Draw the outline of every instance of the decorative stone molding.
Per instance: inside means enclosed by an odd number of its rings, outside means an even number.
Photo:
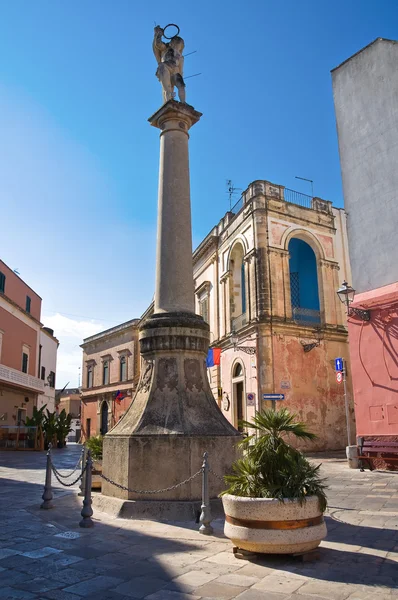
[[[317,211],[320,212],[328,214],[332,214],[332,202],[316,197],[315,196],[312,200],[312,209]]]
[[[211,286],[211,282],[209,281],[204,281],[199,287],[195,289],[195,294],[199,297],[206,295],[209,295]]]
[[[113,360],[114,360],[112,355],[109,353],[106,354],[101,356],[101,361],[104,362],[108,361],[109,362]]]
[[[319,263],[321,267],[329,268],[331,269],[340,270],[340,267],[338,263],[324,259],[319,259]]]
[[[228,279],[232,277],[232,272],[229,270],[228,269],[220,278],[220,283],[225,283],[229,280]]]

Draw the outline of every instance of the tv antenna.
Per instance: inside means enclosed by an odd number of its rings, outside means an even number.
[[[232,209],[232,200],[234,196],[235,194],[236,196],[237,192],[242,190],[242,188],[237,188],[233,186],[232,180],[228,180],[230,179],[226,180],[227,190],[228,196],[229,194],[229,198],[230,212]]]
[[[295,176],[296,179],[299,179],[311,183],[311,193],[312,197],[314,197],[313,182],[314,184],[313,180],[306,178],[298,176]]]

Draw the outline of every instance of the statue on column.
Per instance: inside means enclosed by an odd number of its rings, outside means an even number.
[[[156,75],[162,85],[164,103],[171,99],[175,98],[174,87],[177,87],[179,100],[183,103],[186,103],[185,84],[183,77],[183,72],[184,58],[182,54],[184,49],[184,40],[178,35],[171,37],[169,43],[162,40],[166,28],[155,26],[154,30],[153,51],[158,64]]]

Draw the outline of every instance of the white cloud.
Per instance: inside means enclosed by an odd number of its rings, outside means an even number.
[[[52,316],[42,316],[42,321],[44,325],[54,330],[54,334],[60,342],[57,359],[57,375],[56,384],[57,388],[61,388],[67,384],[71,387],[78,386],[79,369],[82,365],[82,350],[80,347],[84,338],[88,337],[106,329],[110,324],[99,323],[93,320],[83,320],[73,319],[58,313]]]

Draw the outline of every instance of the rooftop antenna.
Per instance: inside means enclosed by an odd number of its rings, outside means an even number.
[[[297,176],[294,177],[297,179],[298,179],[306,181],[311,183],[311,192],[312,198],[314,197],[313,184],[314,183],[313,180]]]
[[[233,186],[232,180],[228,180],[230,179],[226,180],[227,190],[228,195],[229,193],[229,197],[230,213],[232,209],[232,201],[234,194],[235,196],[237,192],[242,190],[242,188],[237,188]]]
[[[20,275],[18,268],[17,268],[13,270],[14,273],[18,275]]]

